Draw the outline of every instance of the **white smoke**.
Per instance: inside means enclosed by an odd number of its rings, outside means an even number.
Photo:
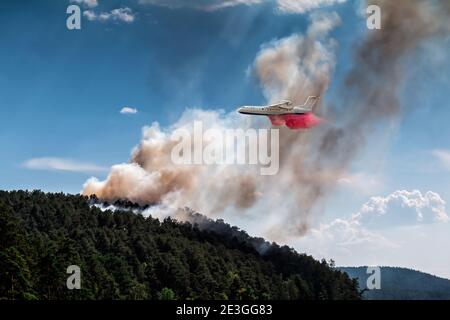
[[[83,194],[94,194],[102,200],[113,202],[118,199],[126,199],[142,205],[148,204],[157,205],[173,210],[186,206],[213,216],[221,212],[230,206],[241,210],[253,205],[257,197],[255,180],[259,173],[256,167],[246,166],[209,165],[201,164],[194,165],[190,164],[182,165],[174,163],[171,158],[171,152],[173,148],[179,141],[174,139],[171,133],[177,129],[183,128],[192,133],[191,136],[197,139],[193,133],[193,121],[201,121],[204,126],[204,130],[213,129],[220,131],[231,128],[244,128],[249,125],[233,113],[227,114],[222,112],[195,110],[187,110],[179,120],[169,128],[163,129],[156,123],[149,127],[143,128],[142,141],[132,152],[131,161],[113,166],[109,175],[105,181],[100,181],[96,178],[89,179],[84,185]],[[220,143],[220,141],[212,141],[209,143]],[[202,141],[192,141],[196,144]]]
[[[172,140],[171,133],[180,128],[192,131],[194,121],[201,121],[206,129],[226,130],[236,128],[244,129],[255,126],[252,119],[233,112],[229,113],[218,111],[187,110],[176,123],[167,128],[162,128],[156,123],[143,129],[142,140],[132,153],[130,162],[113,166],[106,180],[101,181],[93,177],[85,183],[82,193],[88,195],[95,194],[99,199],[112,202],[119,199],[124,199],[141,204],[155,205],[152,210],[154,215],[163,216],[177,212],[178,208],[189,207],[196,211],[211,217],[220,215],[232,223],[236,217],[246,217],[257,222],[258,232],[276,238],[303,233],[307,230],[316,198],[316,190],[311,190],[310,186],[316,187],[329,180],[334,181],[337,173],[324,170],[320,172],[308,171],[307,161],[312,159],[306,156],[307,149],[308,133],[286,130],[281,131],[281,153],[283,164],[278,175],[263,177],[256,166],[230,165],[182,165],[174,164],[171,159],[171,150],[178,141]],[[305,35],[298,34],[263,45],[255,60],[254,67],[255,74],[260,81],[269,101],[283,97],[298,102],[310,95],[322,95],[327,88],[335,63],[334,53],[335,42],[327,37],[328,32],[339,23],[339,17],[334,13],[330,15],[312,15],[312,24]],[[291,228],[285,232],[286,224],[289,219]],[[304,164],[306,171],[298,172]],[[270,121],[263,122],[269,127]]]
[[[329,32],[341,23],[339,16],[335,13],[329,14],[315,14],[311,16],[313,22],[308,29],[306,35],[298,33],[286,38],[275,40],[263,46],[255,61],[254,71],[262,86],[265,96],[270,103],[282,100],[288,97],[296,103],[303,103],[309,95],[320,95],[327,89],[335,64],[335,57],[336,41],[327,37]]]

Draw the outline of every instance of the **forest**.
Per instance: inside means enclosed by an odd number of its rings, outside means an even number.
[[[267,242],[263,239],[250,237],[247,233],[220,220],[212,221],[197,213],[189,212],[192,218],[190,223],[167,218],[163,221],[134,213],[130,210],[102,210],[92,203],[99,203],[97,198],[59,193],[53,194],[37,191],[0,191],[0,299],[77,300],[125,299],[140,300],[206,299],[225,300],[360,299],[357,280],[350,279],[347,274],[335,268],[333,262],[318,261],[289,247]],[[65,282],[69,276],[66,271],[69,265],[78,265],[81,271],[81,289],[69,290]],[[117,207],[134,206],[129,203],[117,202]]]

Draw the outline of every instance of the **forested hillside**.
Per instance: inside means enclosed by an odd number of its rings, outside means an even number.
[[[244,232],[223,222],[210,222],[208,227],[176,222],[170,219],[162,221],[127,211],[104,211],[92,206],[88,198],[78,195],[48,194],[38,191],[29,192],[23,191],[6,192],[0,191],[0,299],[358,299],[357,282],[351,280],[345,273],[335,270],[324,261],[319,262],[304,254],[299,254],[289,247],[266,243],[263,239],[251,238]],[[81,269],[81,290],[68,290],[66,286],[68,265],[78,265]]]
[[[450,280],[438,277],[425,273],[405,268],[391,267],[381,267],[381,290],[365,290],[362,296],[366,299],[373,300],[426,300],[430,299],[437,300],[450,300]],[[341,267],[340,270],[348,273],[350,277],[359,279],[361,289],[366,289],[366,282],[369,275],[366,273],[367,267]]]

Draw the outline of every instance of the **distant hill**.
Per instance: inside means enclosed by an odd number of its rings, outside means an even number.
[[[0,299],[196,299],[360,299],[356,281],[352,280],[344,273],[333,268],[325,261],[318,261],[307,255],[298,253],[291,248],[251,237],[246,233],[221,221],[213,221],[195,213],[187,211],[193,223],[182,223],[169,219],[163,221],[144,217],[129,210],[104,211],[92,205],[98,200],[77,195],[49,194],[38,191],[0,191]],[[81,270],[81,290],[68,290],[66,286],[67,275],[66,270],[69,265],[78,265]],[[114,205],[118,207],[134,205],[122,202]]]
[[[391,267],[381,267],[381,290],[368,290],[363,293],[363,298],[371,300],[450,300],[450,280],[442,278],[425,273],[405,268]],[[339,267],[340,270],[347,273],[350,277],[358,279],[361,289],[365,289],[367,278],[370,276],[366,272],[367,267]]]

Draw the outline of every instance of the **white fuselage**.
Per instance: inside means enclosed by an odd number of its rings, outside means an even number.
[[[284,106],[244,106],[240,108],[239,107],[238,112],[242,114],[257,115],[267,115],[265,116],[274,115],[298,114],[303,114],[311,111],[300,107]]]
[[[303,105],[294,106],[291,101],[287,100],[283,100],[277,103],[266,106],[244,106],[238,109],[238,112],[243,114],[256,115],[276,116],[278,115],[301,114],[305,114],[311,112],[319,97],[313,96],[309,96]]]

